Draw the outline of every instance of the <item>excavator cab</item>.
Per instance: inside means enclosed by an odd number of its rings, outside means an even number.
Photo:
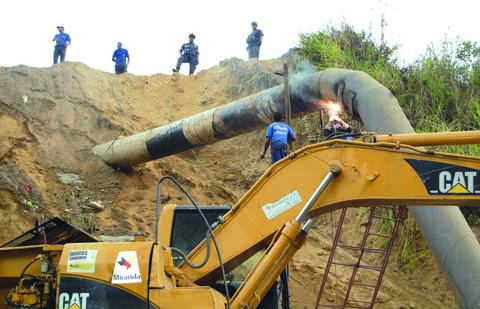
[[[162,210],[158,227],[159,229],[159,243],[165,246],[177,248],[187,254],[205,239],[207,228],[198,210],[194,206],[178,205],[170,204],[163,207]],[[274,284],[257,308],[262,309],[275,309],[279,308],[279,302],[282,301],[282,308],[288,308],[287,302],[288,296],[288,280],[287,276],[288,272],[285,270],[281,277],[281,284]],[[205,216],[211,227],[223,219],[222,218],[232,207],[228,205],[213,205],[205,206],[203,205],[199,207]],[[231,273],[227,275],[229,293],[232,297],[243,281],[234,280],[239,276]],[[183,262],[183,258],[173,250],[172,255],[174,265],[178,266]],[[225,295],[224,283],[216,282],[211,287]],[[282,294],[282,299],[279,298]],[[212,256],[209,258],[216,258]]]
[[[205,239],[205,235],[208,230],[198,210],[193,206],[176,205],[170,204],[162,208],[159,224],[159,243],[165,246],[177,248],[187,254],[193,250],[197,245]],[[208,222],[211,226],[232,208],[227,205],[213,205],[211,206],[199,206],[206,218]],[[184,260],[177,252],[172,252],[174,265],[177,266]]]

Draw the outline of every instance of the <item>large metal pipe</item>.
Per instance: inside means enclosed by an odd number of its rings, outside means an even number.
[[[246,98],[164,126],[132,136],[109,142],[95,147],[92,151],[108,164],[113,166],[126,167],[156,159],[242,134],[268,124],[274,111],[283,111],[283,86],[278,86]],[[337,69],[330,69],[318,73],[292,79],[290,84],[292,117],[296,117],[319,110],[323,101],[341,102],[347,112],[356,119],[362,121],[369,131],[375,131],[380,134],[395,133],[413,133],[414,131],[395,98],[390,91],[366,74],[361,72]],[[446,275],[449,282],[461,304],[465,308],[480,308],[480,246],[458,208],[459,207],[409,207],[437,261]]]
[[[218,141],[240,135],[271,123],[271,116],[275,111],[284,112],[284,89],[281,85],[220,107],[215,108],[154,129],[99,145],[93,148],[93,152],[109,165],[117,167],[128,167],[189,150],[198,146],[214,143]],[[359,102],[370,102],[370,95],[374,94],[387,103],[390,109],[395,109],[395,113],[390,114],[384,113],[380,110],[375,113],[386,115],[386,120],[394,126],[398,115],[404,115],[395,99],[386,88],[364,73],[344,70],[329,69],[318,73],[293,78],[290,83],[290,90],[292,118],[297,117],[320,110],[323,102],[332,101],[343,102],[344,106],[349,108],[348,112],[360,120],[356,112],[356,106],[347,103],[356,98],[357,93],[366,95]],[[362,76],[348,82],[334,79],[340,76],[351,79],[355,76]],[[363,120],[366,124],[373,115],[365,115]]]
[[[99,145],[93,148],[92,152],[109,165],[117,167],[128,167],[189,150],[199,146],[213,143],[249,132],[272,122],[272,112],[284,112],[284,91],[283,86],[278,86],[222,106],[204,112],[154,129]],[[292,117],[297,117],[320,110],[319,100],[304,100],[300,95],[292,104]],[[301,86],[301,79],[296,85]],[[290,85],[294,89],[298,86]]]
[[[409,208],[439,265],[445,274],[449,283],[463,308],[480,308],[480,246],[475,236],[458,208],[453,206],[449,207],[438,206],[426,207],[413,207]],[[388,90],[381,90],[376,86],[361,88],[355,86],[364,83],[359,81],[368,78],[364,74],[337,70],[325,72],[324,78],[329,81],[332,93],[343,85],[343,93],[339,97],[350,112],[363,122],[369,131],[375,131],[380,134],[395,133],[415,133],[400,107],[397,101]]]

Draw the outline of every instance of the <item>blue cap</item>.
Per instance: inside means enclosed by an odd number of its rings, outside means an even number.
[[[64,29],[64,26],[60,25],[61,26],[57,26],[57,29]]]

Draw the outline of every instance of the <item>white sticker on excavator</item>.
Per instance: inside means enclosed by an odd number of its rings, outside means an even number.
[[[136,251],[123,251],[119,252],[116,260],[112,277],[112,284],[138,283],[142,282],[141,275],[138,262],[137,253]]]
[[[294,191],[284,196],[279,200],[273,203],[267,204],[262,207],[263,212],[264,212],[268,220],[270,220],[278,216],[284,212],[297,205],[303,201],[298,191]]]
[[[95,269],[97,250],[70,250],[67,263],[67,272],[76,273],[94,273]]]

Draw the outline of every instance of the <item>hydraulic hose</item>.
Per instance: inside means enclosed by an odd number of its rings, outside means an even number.
[[[168,180],[172,181],[187,197],[197,210],[201,216],[208,229],[206,240],[208,244],[211,236],[213,242],[216,250],[218,259],[222,273],[222,277],[224,281],[225,294],[226,300],[226,305],[227,309],[230,309],[230,297],[227,284],[225,268],[224,268],[222,256],[218,243],[214,234],[212,228],[209,223],[203,212],[190,194],[176,179],[171,176],[163,176],[158,180],[157,185],[157,191],[156,214],[156,229],[155,242],[158,243],[158,230],[159,218],[161,210],[161,199],[160,201],[161,184],[163,181]],[[210,248],[209,244],[207,248],[208,252],[204,260],[201,264],[208,262],[210,255]],[[186,258],[182,251],[177,249],[177,253],[184,255],[186,263],[190,266],[190,259]],[[191,263],[196,266],[198,265]]]

